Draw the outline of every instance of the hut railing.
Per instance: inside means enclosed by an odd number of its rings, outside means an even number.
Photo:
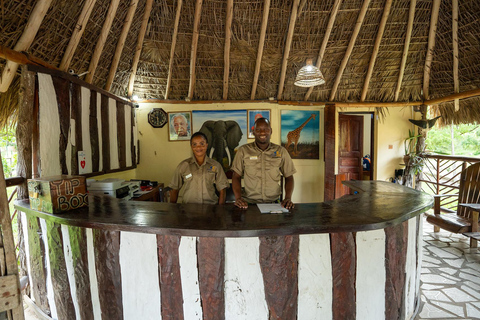
[[[480,162],[480,158],[474,157],[447,155],[428,154],[424,154],[425,162],[423,172],[423,177],[418,181],[421,181],[422,191],[423,191],[429,194],[458,194],[459,190],[461,171],[468,167],[469,165]],[[441,210],[445,212],[456,212],[458,202],[456,197],[443,197],[440,202]]]
[[[7,189],[9,187],[17,186],[23,184],[25,180],[25,178],[21,177],[13,177],[11,178],[6,178],[5,180]],[[16,194],[18,189],[16,187],[15,189],[12,193],[8,199],[8,204],[10,204]],[[13,214],[11,214],[11,221],[13,222],[14,219],[17,213],[17,210],[14,210]],[[18,247],[19,243],[17,243],[16,246],[16,250],[18,250]]]

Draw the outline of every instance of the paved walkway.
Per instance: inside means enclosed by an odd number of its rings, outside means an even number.
[[[442,230],[434,234],[432,225],[424,221],[424,242],[421,284],[421,303],[420,310],[415,319],[421,320],[426,319],[480,319],[480,249],[469,249],[469,241],[465,236],[451,233]]]

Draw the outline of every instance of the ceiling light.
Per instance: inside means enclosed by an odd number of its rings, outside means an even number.
[[[294,83],[296,86],[303,87],[312,87],[318,85],[324,84],[325,80],[321,71],[317,67],[312,64],[312,59],[307,59],[305,66],[301,68],[297,74],[296,79]]]

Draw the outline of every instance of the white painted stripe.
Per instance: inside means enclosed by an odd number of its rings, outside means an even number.
[[[92,300],[93,314],[95,320],[100,320],[102,319],[101,315],[101,311],[98,286],[98,282],[97,278],[95,262],[95,256],[93,238],[93,234],[92,229],[88,228],[86,230],[87,247],[88,269],[89,275],[91,296]]]
[[[101,110],[102,106],[101,105],[102,95],[99,93],[97,93],[97,115],[98,135],[99,155],[99,171],[103,171],[103,148],[102,129],[102,123]]]
[[[128,167],[132,166],[132,153],[131,149],[132,135],[132,118],[131,113],[132,115],[132,110],[131,106],[127,105],[124,105],[125,121],[125,127],[126,145],[125,149],[126,157],[126,166]]]
[[[40,155],[41,177],[43,177],[61,174],[61,167],[59,153],[60,124],[56,94],[51,76],[46,74],[38,73],[39,91],[39,129]]]
[[[84,87],[81,87],[81,113],[82,135],[82,142],[83,146],[82,151],[84,151],[86,155],[86,160],[85,173],[92,173],[92,151],[90,137],[90,90]]]
[[[268,310],[265,295],[263,278],[259,262],[259,238],[225,238],[225,319],[230,320],[238,320],[242,319],[249,320],[264,320],[268,319]]]
[[[306,320],[329,319],[333,318],[332,309],[332,285],[332,270],[330,244],[329,234],[316,234],[314,235],[300,235],[299,240],[298,282],[298,319]]]
[[[408,220],[408,230],[406,262],[405,270],[406,274],[405,283],[405,318],[408,319],[412,318],[414,312],[415,300],[416,274],[416,240],[417,236],[416,232],[417,220],[416,218],[412,218]]]
[[[181,282],[182,286],[183,302],[184,319],[196,319],[201,320],[203,317],[199,285],[198,274],[197,247],[197,241],[196,237],[181,237],[179,249],[179,258]]]
[[[78,303],[76,285],[75,280],[75,276],[73,262],[73,257],[71,249],[71,245],[70,240],[68,226],[62,224],[61,227],[62,236],[65,261],[66,265],[66,270],[70,287],[70,291],[75,311],[76,319],[81,319],[79,308],[80,308]]]
[[[121,273],[123,313],[124,319],[161,319],[161,306],[159,280],[159,272],[156,235],[150,234],[127,232],[120,232],[120,247],[119,258]]]
[[[385,240],[386,238],[384,229],[370,231],[356,232],[356,239],[357,272],[356,279],[356,319],[368,319],[370,320],[379,319],[385,320],[385,283],[386,279],[385,260]]]
[[[118,143],[117,120],[116,100],[109,98],[109,117],[108,121],[109,125],[110,162],[110,169],[119,169]]]
[[[27,269],[29,281],[30,288],[34,288],[35,284],[33,283],[31,275],[32,275],[30,256],[29,245],[28,223],[25,213],[21,211],[17,211],[19,212],[22,225],[22,229],[24,237],[24,244],[26,259]],[[34,295],[32,293],[30,296],[33,301],[35,301]]]
[[[45,249],[46,279],[47,299],[50,307],[51,316],[54,320],[58,318],[56,306],[54,298],[53,286],[51,276],[51,267],[49,253],[48,236],[46,222],[44,219],[39,219],[42,232],[42,240],[44,244]]]
[[[135,153],[135,158],[137,162],[138,156],[138,130],[136,114],[134,111],[133,118],[133,126],[134,124],[133,130],[134,148],[136,155]]]

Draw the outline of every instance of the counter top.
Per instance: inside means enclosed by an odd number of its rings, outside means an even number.
[[[88,195],[89,206],[59,214],[45,213],[30,209],[28,200],[15,201],[15,209],[54,222],[67,225],[108,230],[129,231],[170,235],[210,237],[253,237],[258,236],[362,231],[380,229],[400,223],[424,212],[433,206],[433,197],[422,192],[389,182],[377,181],[349,181],[348,186],[360,192],[355,195],[351,195],[323,203],[308,203],[296,204],[290,213],[278,214],[261,214],[256,205],[251,205],[245,210],[240,209],[231,204],[219,205],[179,204],[127,201],[119,200],[105,196]]]

